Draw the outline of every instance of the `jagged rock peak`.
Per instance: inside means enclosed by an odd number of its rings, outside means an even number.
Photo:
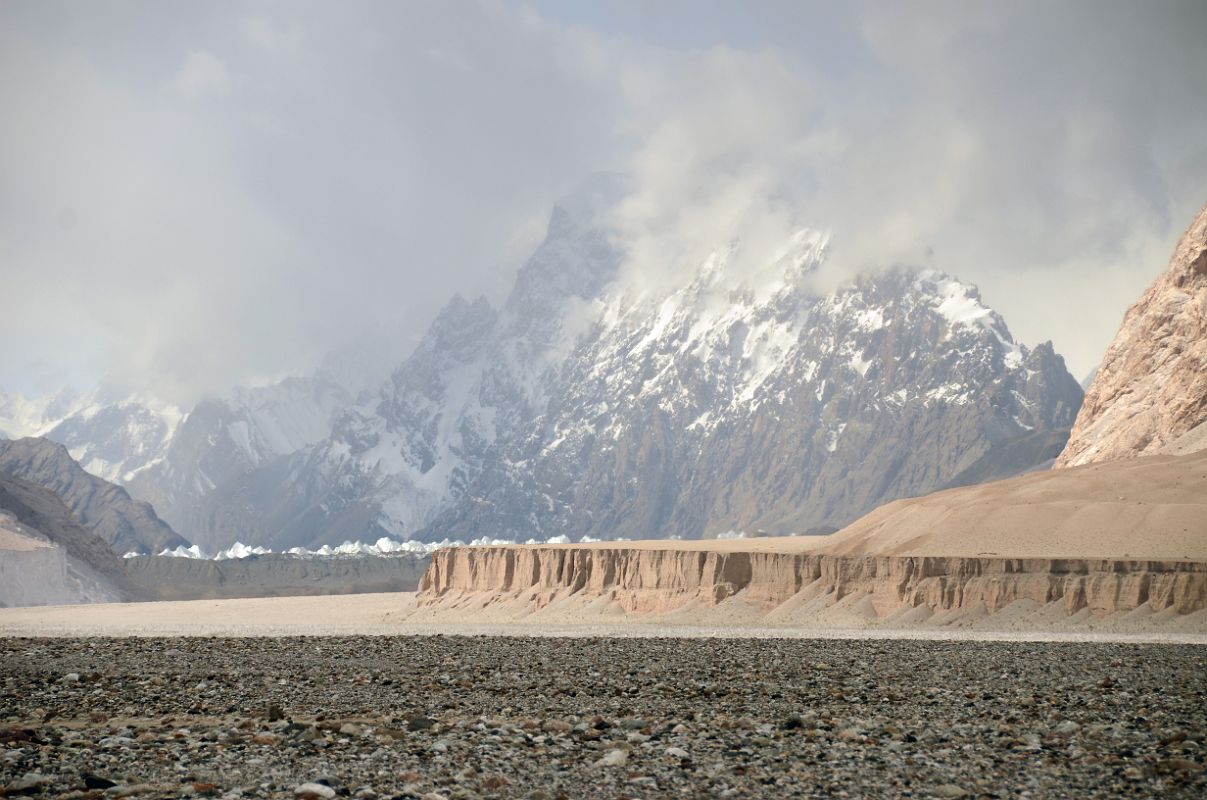
[[[1072,466],[1094,462],[1166,453],[1185,453],[1207,448],[1207,206],[1203,207],[1177,244],[1168,267],[1128,311],[1090,387],[1068,443],[1056,466]]]

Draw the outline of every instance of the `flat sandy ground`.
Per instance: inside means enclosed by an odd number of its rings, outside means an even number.
[[[42,542],[8,527],[9,522],[0,511],[0,550],[28,551],[38,549],[42,549],[50,547],[48,543]]]
[[[434,616],[416,608],[414,592],[348,595],[30,607],[0,609],[0,637],[246,636],[273,637],[308,635],[435,635],[562,637],[612,637],[902,639],[992,641],[1074,641],[1173,642],[1207,645],[1207,634],[1200,625],[1178,627],[1138,620],[1130,624],[1107,620],[1098,625],[1086,618],[1052,619],[1039,613],[1018,624],[1017,615],[1004,614],[997,620],[954,618],[946,625],[868,626],[856,615],[828,618],[818,625],[780,624],[773,618],[762,622],[740,604],[724,604],[704,610],[690,609],[656,618],[602,612],[587,605],[550,609],[556,613],[519,618],[443,611]]]

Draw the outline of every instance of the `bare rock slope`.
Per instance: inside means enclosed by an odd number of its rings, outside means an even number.
[[[28,437],[16,440],[0,440],[0,472],[40,486],[58,495],[83,526],[97,535],[117,553],[157,553],[166,548],[187,547],[189,543],[158,517],[151,504],[134,500],[125,489],[85,471],[64,446],[41,437]]]
[[[1067,445],[1056,464],[1061,467],[1162,453],[1181,452],[1207,447],[1207,339],[1207,209],[1206,205],[1178,242],[1168,268],[1130,308],[1089,389]]]
[[[120,560],[100,538],[82,527],[57,495],[41,487],[0,473],[0,605],[29,605],[111,601],[139,598],[142,592],[126,577]]]

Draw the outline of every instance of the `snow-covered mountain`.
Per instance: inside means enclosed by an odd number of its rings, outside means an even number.
[[[740,242],[720,247],[679,282],[634,281],[623,271],[624,253],[591,215],[558,207],[544,242],[518,276],[514,289],[501,307],[454,297],[418,347],[375,393],[338,414],[330,436],[311,447],[261,464],[207,493],[184,531],[211,549],[239,540],[280,548],[386,537],[421,539],[695,536],[730,530],[801,532],[834,529],[887,500],[930,491],[970,474],[989,480],[1050,460],[1077,412],[1082,393],[1049,343],[1031,349],[1014,342],[1004,321],[982,302],[975,288],[939,273],[898,271],[867,277],[819,297],[810,278],[827,253],[828,236],[802,229],[761,269],[750,271]]]
[[[130,477],[126,483],[133,494],[152,503],[166,521],[179,530],[202,531],[200,540],[188,537],[208,548],[219,543],[204,535],[205,525],[198,522],[198,509],[211,494],[228,486],[240,485],[247,476],[262,467],[326,439],[339,412],[355,402],[360,386],[344,384],[341,376],[321,367],[313,376],[288,378],[270,386],[237,390],[225,399],[203,399],[184,417],[156,463]],[[233,531],[232,542],[239,538],[238,531]]]
[[[360,346],[352,350],[334,352],[311,377],[291,377],[267,386],[237,389],[225,398],[205,398],[188,411],[143,398],[115,398],[99,391],[85,396],[66,392],[54,397],[31,401],[18,395],[0,397],[0,439],[40,435],[64,446],[89,473],[126,487],[136,498],[150,502],[172,526],[185,529],[191,526],[194,508],[217,486],[241,479],[261,465],[319,442],[329,436],[337,413],[355,402],[358,393],[381,382],[384,373],[372,365],[380,360]]]
[[[54,396],[33,400],[17,395],[0,395],[0,438],[11,439],[43,436],[66,446],[73,457],[89,472],[106,480],[121,483],[128,482],[139,472],[159,460],[183,416],[179,408],[144,398],[120,397],[101,391],[85,394],[64,391]]]
[[[325,366],[314,375],[203,402],[163,430],[130,408],[121,430],[146,430],[155,447],[105,449],[110,437],[61,423],[48,436],[74,437],[68,445],[112,473],[183,535],[209,552],[240,542],[277,548],[394,539],[702,536],[727,531],[808,532],[835,529],[884,502],[960,483],[1003,477],[1047,462],[1060,450],[1083,394],[1049,343],[1030,348],[1015,342],[1002,318],[983,303],[975,288],[938,272],[897,270],[857,279],[830,293],[815,290],[815,275],[829,248],[828,234],[802,228],[766,257],[733,240],[723,242],[699,261],[651,279],[638,273],[591,197],[555,208],[544,241],[519,273],[510,294],[501,305],[455,297],[439,315],[415,350],[382,382]]]
[[[895,272],[861,280],[823,298],[810,295],[806,274],[825,254],[826,237],[801,234],[779,280],[734,289],[725,274],[736,252],[716,253],[692,282],[666,296],[605,298],[599,319],[556,374],[547,405],[518,438],[504,442],[464,493],[419,532],[420,537],[462,537],[489,530],[491,535],[698,536],[734,529],[780,533],[820,531],[839,527],[885,501],[937,489],[1003,445],[1040,429],[1067,428],[1080,405],[1081,392],[1049,344],[1030,350],[1015,343],[1001,318],[982,304],[974,288],[937,273]]]
[[[38,435],[48,426],[53,426],[54,420],[47,419],[53,412],[51,408],[57,398],[46,398],[42,400],[32,400],[20,394],[10,394],[0,390],[0,438],[12,439]],[[62,398],[58,398],[59,403],[63,402]]]

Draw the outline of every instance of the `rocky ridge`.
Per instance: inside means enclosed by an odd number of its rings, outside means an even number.
[[[629,614],[666,614],[687,606],[713,606],[734,597],[774,619],[779,607],[819,600],[831,605],[859,597],[871,615],[884,618],[911,609],[925,614],[981,607],[991,615],[1020,600],[1040,606],[1057,602],[1068,616],[1084,610],[1100,615],[1134,611],[1145,605],[1149,611],[1187,614],[1207,609],[1207,562],[1156,562],[1097,559],[953,558],[934,556],[851,556],[809,553],[704,551],[685,549],[584,548],[527,546],[437,550],[420,585],[420,603],[438,607],[480,607],[519,600],[537,612],[548,604],[574,596],[602,600]]]
[[[1056,465],[1065,467],[1107,460],[1207,448],[1207,351],[1207,209],[1205,205],[1178,242],[1167,268],[1128,311],[1088,390],[1070,438]]]
[[[115,485],[84,470],[72,457],[65,446],[46,439],[31,437],[12,441],[0,439],[0,473],[13,476],[45,488],[60,498],[83,526],[98,536],[117,553],[155,553],[180,546],[188,547],[189,543],[158,517],[154,509],[148,503],[132,499],[125,488]]]
[[[869,617],[911,627],[933,615],[949,612],[997,614],[1017,604],[1031,608],[1050,607],[1067,618],[1084,612],[1096,618],[1127,613],[1193,615],[1207,623],[1207,452],[1178,457],[1166,456],[1037,473],[998,483],[960,488],[888,504],[830,536],[459,548],[436,551],[420,586],[419,605],[437,613],[462,613],[468,620],[522,617],[555,605],[593,606],[636,615],[665,615],[684,609],[700,614],[693,624],[707,624],[719,615],[707,609],[737,602],[756,613],[750,624],[792,620],[806,625],[833,606],[856,607]]]
[[[141,596],[140,590],[125,577],[121,562],[103,540],[81,526],[59,497],[43,487],[0,473],[0,604],[9,605],[78,603],[135,599]]]

